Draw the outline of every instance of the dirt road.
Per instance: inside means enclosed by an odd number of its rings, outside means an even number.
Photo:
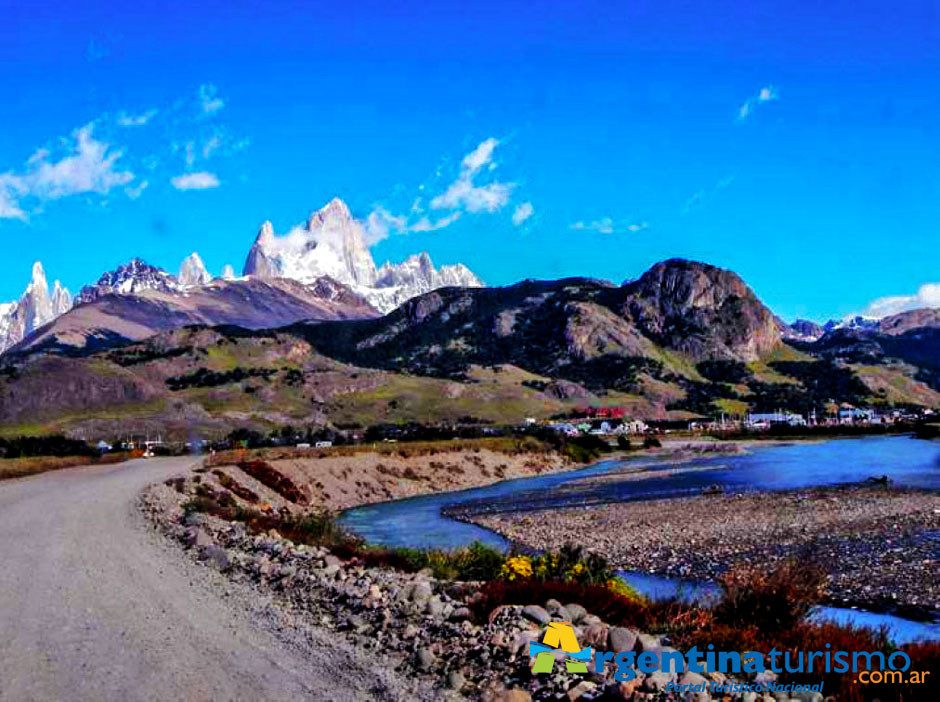
[[[386,671],[377,671],[371,661],[317,629],[306,629],[292,641],[269,632],[240,600],[238,589],[212,583],[205,569],[192,563],[149,529],[134,507],[136,496],[146,485],[183,471],[192,459],[150,459],[113,466],[56,471],[31,478],[0,483],[0,700],[22,702],[29,700],[313,700],[412,699],[419,695]]]

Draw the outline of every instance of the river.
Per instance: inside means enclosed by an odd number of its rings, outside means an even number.
[[[371,543],[390,546],[451,549],[478,541],[503,549],[509,545],[500,535],[478,526],[457,521],[441,514],[442,507],[470,504],[476,509],[532,509],[662,498],[701,493],[702,488],[717,483],[730,492],[771,491],[860,482],[871,476],[887,475],[897,485],[940,489],[940,443],[913,439],[905,436],[888,436],[758,446],[744,454],[704,456],[682,461],[644,457],[626,460],[603,461],[579,470],[507,481],[462,491],[436,494],[358,507],[345,512],[339,521]],[[926,637],[940,639],[940,623],[919,623],[885,614],[826,607],[815,615],[870,626],[887,625],[898,642]],[[653,596],[668,594],[682,585],[678,582],[637,573],[624,573],[625,578],[640,590]],[[637,470],[623,474],[623,479],[578,483],[582,478],[604,474],[627,467]],[[696,586],[685,591],[707,592],[708,586]]]

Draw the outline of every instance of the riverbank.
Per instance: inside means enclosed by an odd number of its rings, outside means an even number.
[[[207,458],[208,468],[224,470],[252,485],[259,495],[274,498],[242,470],[246,463],[260,461],[295,484],[309,504],[337,511],[357,506],[430,494],[458,491],[508,480],[586,468],[586,464],[576,462],[543,442],[529,437],[423,442],[384,443],[317,449],[285,448],[222,452]],[[737,455],[747,450],[744,442],[690,441],[664,442],[663,447],[612,452],[602,455],[601,460],[627,461],[627,471],[633,459],[673,460],[680,462],[702,455]]]
[[[940,493],[879,487],[841,487],[770,493],[704,496],[535,511],[476,514],[468,509],[451,511],[448,515],[494,530],[511,541],[536,550],[558,548],[566,542],[584,543],[621,569],[695,580],[713,580],[737,562],[773,565],[792,557],[819,562],[829,574],[828,599],[831,603],[902,612],[940,610]]]

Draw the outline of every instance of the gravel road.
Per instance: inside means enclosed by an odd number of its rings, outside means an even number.
[[[390,672],[376,670],[372,662],[319,629],[284,627],[288,634],[277,634],[263,624],[260,603],[173,549],[148,527],[134,506],[137,495],[148,484],[181,472],[192,464],[192,459],[149,459],[112,466],[63,470],[0,484],[0,701],[55,700],[303,700],[415,699],[417,690]]]

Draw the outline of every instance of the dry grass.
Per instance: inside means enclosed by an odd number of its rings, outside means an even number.
[[[333,447],[328,449],[285,447],[254,449],[238,449],[218,452],[207,459],[207,466],[233,465],[250,460],[272,461],[290,459],[339,457],[347,457],[368,453],[405,458],[432,456],[440,453],[480,451],[484,449],[509,455],[519,455],[531,453],[550,453],[555,452],[549,445],[532,437],[493,437],[493,438],[403,442],[385,442]]]
[[[10,459],[0,459],[0,480],[19,478],[55,470],[80,466],[103,465],[115,464],[128,460],[129,456],[125,454],[107,454],[99,458],[83,456],[58,457],[50,456],[30,457]]]

